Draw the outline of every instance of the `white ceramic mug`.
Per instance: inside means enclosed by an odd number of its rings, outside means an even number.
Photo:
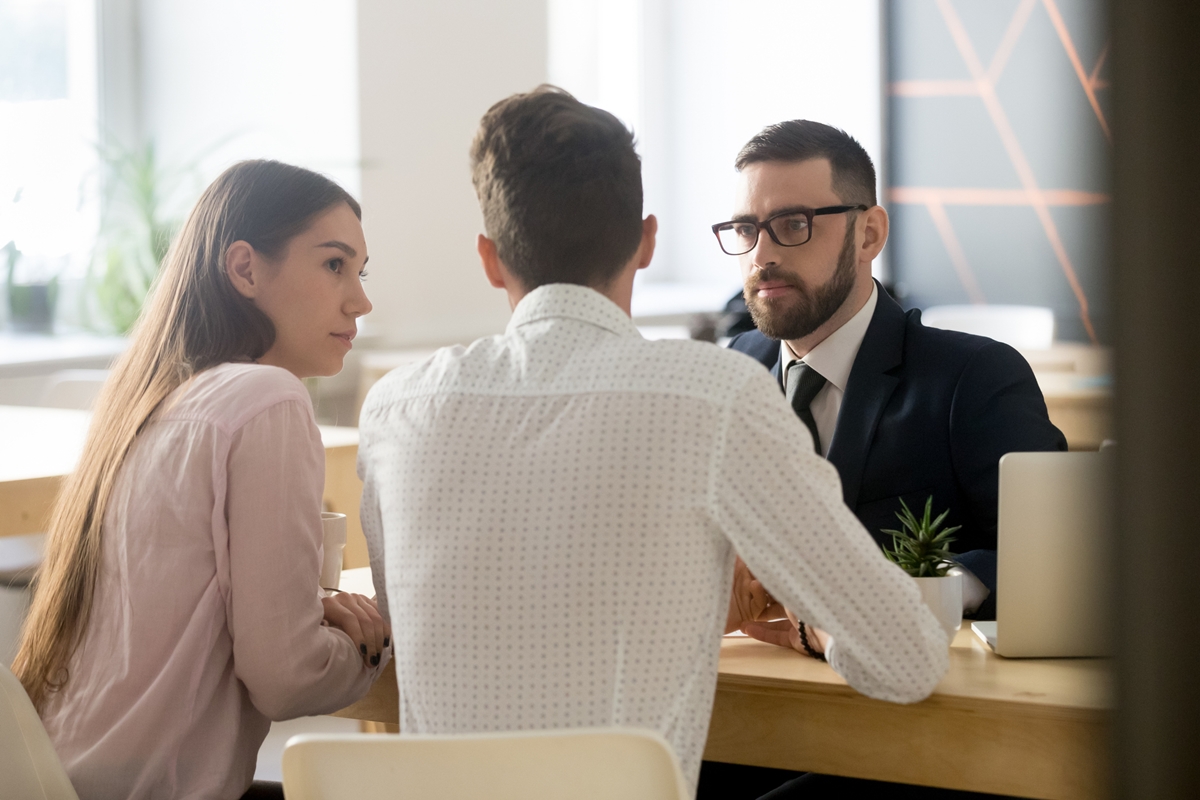
[[[343,562],[343,553],[347,537],[346,514],[322,511],[321,515],[322,529],[322,565],[320,575],[320,588],[335,589],[339,588]]]

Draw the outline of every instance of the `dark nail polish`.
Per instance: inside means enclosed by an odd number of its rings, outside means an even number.
[[[390,642],[390,637],[386,637],[383,641],[383,645],[385,648],[389,646]]]
[[[368,652],[367,646],[364,644],[360,644],[360,650],[362,654],[362,655],[366,656]]]
[[[370,657],[370,664],[373,666],[378,666],[380,659],[380,654],[376,654]]]

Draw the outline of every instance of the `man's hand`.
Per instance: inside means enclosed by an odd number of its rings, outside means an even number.
[[[799,633],[799,623],[792,611],[784,609],[788,618],[775,621],[751,621],[742,626],[742,630],[750,637],[768,643],[783,647],[789,647],[805,655],[809,655],[803,646]],[[811,625],[806,625],[805,631],[810,646],[818,653],[825,653],[830,638],[827,633]]]
[[[727,618],[725,634],[741,629],[745,623],[764,618],[765,614],[772,608],[780,609],[763,586],[751,573],[739,556],[735,563],[734,577]]]
[[[343,592],[321,598],[324,609],[324,623],[344,631],[358,647],[367,667],[379,665],[384,649],[390,645],[391,629],[379,613],[375,600],[361,595]]]

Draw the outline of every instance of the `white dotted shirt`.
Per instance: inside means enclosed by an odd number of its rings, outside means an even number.
[[[694,788],[705,743],[736,550],[775,598],[833,636],[829,662],[851,685],[868,696],[899,702],[915,702],[930,692],[947,667],[947,640],[910,579],[889,561],[843,503],[837,470],[813,452],[810,437],[762,366],[742,354],[691,341],[645,341],[619,307],[591,289],[549,284],[522,299],[504,335],[440,351],[424,363],[392,372],[372,389],[362,410],[359,470],[364,482],[362,513],[379,598],[393,625],[401,730],[410,734],[616,726],[654,729],[672,743]]]

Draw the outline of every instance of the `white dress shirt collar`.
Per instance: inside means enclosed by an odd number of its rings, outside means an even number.
[[[630,316],[609,299],[594,289],[580,285],[560,283],[543,285],[528,293],[517,305],[506,329],[506,333],[513,333],[521,326],[546,319],[569,318],[585,322],[622,336],[642,337]]]
[[[876,308],[878,297],[878,286],[873,283],[872,291],[867,301],[859,311],[802,358],[797,357],[786,341],[781,341],[781,380],[785,379],[787,368],[795,361],[802,360],[844,394],[857,355]]]

